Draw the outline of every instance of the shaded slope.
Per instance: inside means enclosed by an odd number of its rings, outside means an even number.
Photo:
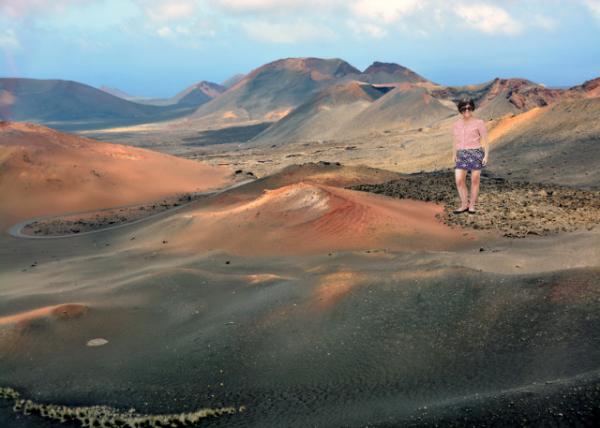
[[[586,187],[600,186],[600,126],[600,98],[584,98],[562,101],[543,108],[527,120],[522,121],[497,137],[492,150],[493,171],[505,175],[510,175],[514,178],[549,182]]]
[[[409,84],[403,84],[376,100],[363,111],[352,119],[351,124],[346,131],[348,134],[359,135],[368,132],[399,128],[406,129],[427,126],[455,114],[453,110],[440,103],[436,98],[432,97],[427,89]]]
[[[254,138],[253,141],[271,141],[278,140],[282,141],[320,139],[333,138],[340,134],[352,119],[375,100],[383,95],[382,91],[370,85],[354,82],[348,84],[336,85],[320,92],[311,99],[297,108]]]

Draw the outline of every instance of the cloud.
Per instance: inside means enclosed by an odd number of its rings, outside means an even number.
[[[360,38],[365,36],[371,38],[382,38],[387,35],[387,30],[384,28],[375,24],[368,22],[361,22],[351,19],[346,21],[346,25],[356,35]]]
[[[181,20],[190,18],[196,13],[198,6],[197,0],[135,0],[142,8],[151,21],[158,22],[164,22]]]
[[[587,7],[597,20],[600,20],[600,0],[583,0],[584,5]]]
[[[173,25],[164,25],[156,29],[155,33],[162,38],[187,38],[191,39],[200,37],[201,38],[208,38],[216,36],[216,29],[210,21],[203,19],[196,19],[189,23]]]
[[[20,42],[15,32],[11,29],[8,29],[0,31],[0,47],[9,50],[18,50],[22,47]]]
[[[52,13],[60,11],[72,6],[85,5],[92,3],[95,0],[54,0],[50,1],[46,0],[0,0],[0,12],[12,19],[23,19],[38,14]]]
[[[432,14],[432,18],[435,23],[439,29],[443,29],[446,25],[446,18],[444,12],[442,8],[437,7],[433,10]]]
[[[286,23],[282,22],[275,23],[261,20],[254,20],[256,21],[242,22],[241,27],[249,37],[255,40],[263,42],[279,44],[290,44],[302,42],[319,41],[327,39],[331,39],[335,37],[335,33],[327,27],[300,20]]]
[[[484,3],[472,3],[466,4],[458,4],[455,8],[455,13],[464,20],[466,24],[482,32],[489,34],[499,34],[503,33],[509,35],[514,35],[520,33],[522,29],[521,24],[510,16],[505,10],[498,6]]]
[[[169,26],[163,26],[156,30],[157,35],[164,38],[167,38],[173,35],[173,33]]]
[[[284,0],[210,0],[210,4],[215,7],[226,12],[237,14],[265,14],[284,13],[292,11],[303,10],[315,11],[316,10],[331,10],[343,3],[339,0]]]
[[[134,0],[143,12],[142,19],[145,15],[146,21],[142,25],[146,33],[182,46],[197,48],[201,46],[202,39],[216,37],[219,21],[206,16],[200,6],[199,0]]]
[[[359,18],[365,18],[379,22],[388,23],[394,22],[400,18],[410,14],[423,7],[423,2],[418,0],[359,0],[350,3],[350,8],[353,14]]]

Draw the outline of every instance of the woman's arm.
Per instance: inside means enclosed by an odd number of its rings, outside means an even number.
[[[452,130],[453,138],[453,145],[452,149],[453,157],[453,162],[456,162],[457,158],[458,141],[456,135],[456,122],[453,127],[453,132]]]
[[[488,134],[486,126],[484,121],[482,120],[478,129],[479,129],[480,137],[480,142],[484,149],[484,154],[485,152],[484,158],[487,164],[489,152],[489,145]]]

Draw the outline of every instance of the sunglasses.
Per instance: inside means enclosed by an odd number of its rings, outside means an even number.
[[[465,107],[464,107],[460,109],[460,111],[461,113],[468,110],[471,111],[473,111],[473,109],[469,106]]]

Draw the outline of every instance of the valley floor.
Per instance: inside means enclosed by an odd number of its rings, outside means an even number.
[[[199,200],[167,216],[96,233],[57,239],[24,239],[2,234],[0,247],[0,387],[13,387],[25,400],[69,406],[105,405],[124,412],[133,407],[137,415],[172,414],[232,406],[237,411],[201,420],[201,426],[461,426],[472,424],[479,426],[591,426],[600,416],[600,227],[585,227],[519,238],[504,236],[501,230],[442,224],[444,206],[434,200],[409,201],[348,188],[363,183],[380,186],[374,190],[400,190],[388,184],[394,174],[312,163],[248,183],[209,200]],[[50,417],[13,412],[11,398],[0,399],[0,425],[20,427],[65,426]],[[356,244],[345,232],[351,218],[398,234],[395,240],[364,227],[351,230],[369,245]],[[216,217],[228,225],[220,240],[202,228]],[[404,214],[406,225],[398,230],[381,219],[393,217],[393,208]],[[302,232],[307,240],[322,235],[319,246],[282,238],[296,236],[292,232]],[[245,236],[272,242],[272,252]],[[88,346],[92,339],[106,339],[104,346]],[[422,235],[421,225],[431,231],[436,221],[435,235]],[[282,222],[285,217],[296,222],[293,230]],[[204,239],[208,247],[189,245]],[[324,201],[334,205],[332,211],[324,210]]]

